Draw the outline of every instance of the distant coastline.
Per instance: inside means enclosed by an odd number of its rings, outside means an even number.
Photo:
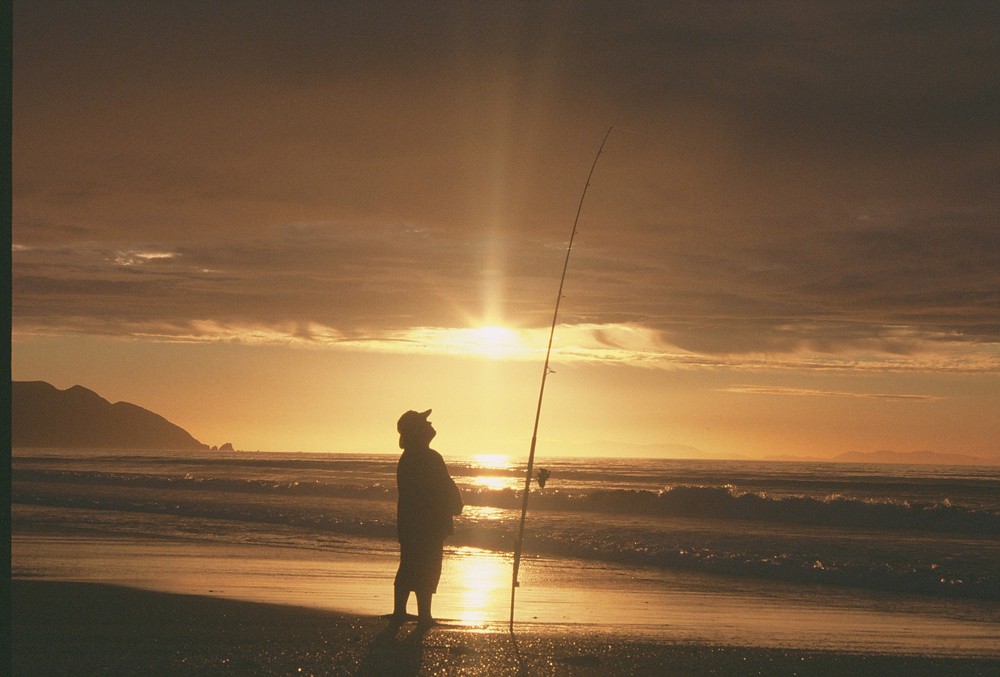
[[[13,447],[34,447],[67,448],[209,450],[209,446],[194,438],[190,433],[156,413],[127,402],[112,403],[92,391],[78,384],[62,391],[45,381],[13,381],[11,385],[11,442]]]

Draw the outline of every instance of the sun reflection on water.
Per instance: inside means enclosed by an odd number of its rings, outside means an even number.
[[[514,488],[518,483],[517,478],[496,476],[479,476],[470,478],[469,483],[479,490],[479,488],[499,491],[500,490]]]
[[[514,465],[511,457],[503,454],[480,454],[472,457],[469,468],[478,471],[497,471],[498,474],[473,475],[466,481],[476,489],[484,489],[496,491],[507,489],[515,489],[519,484],[518,478],[500,472],[514,470]]]
[[[471,467],[491,469],[509,469],[512,467],[511,462],[511,457],[504,454],[479,454],[472,457]]]

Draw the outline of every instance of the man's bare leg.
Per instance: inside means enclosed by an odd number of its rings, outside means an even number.
[[[428,591],[417,591],[416,593],[418,608],[418,623],[429,625],[433,623],[431,612],[432,593]]]
[[[410,591],[401,587],[396,587],[394,590],[394,607],[393,616],[398,620],[402,621],[406,616],[406,609]]]

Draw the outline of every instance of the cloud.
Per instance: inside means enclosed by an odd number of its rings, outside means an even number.
[[[570,223],[597,143],[610,121],[617,124],[587,194],[563,300],[561,357],[674,368],[942,369],[995,371],[1000,334],[998,158],[998,10],[988,5],[821,3],[642,7],[583,2],[573,8],[415,5],[405,18],[382,3],[282,7],[248,2],[237,11],[218,3],[140,9],[128,3],[74,5],[19,3],[15,46],[13,314],[14,331],[89,331],[148,340],[237,340],[402,349],[422,344],[411,331],[451,332],[493,322],[533,333],[547,330]]]
[[[175,258],[178,254],[171,252],[143,251],[120,251],[116,253],[114,260],[115,264],[121,266],[131,266],[140,265],[152,261]]]
[[[975,224],[962,228],[919,224],[909,229],[867,226],[868,232],[828,231],[797,242],[700,240],[701,231],[647,238],[642,244],[593,242],[593,230],[583,235],[572,263],[562,308],[567,331],[563,352],[584,359],[665,365],[798,363],[804,354],[815,367],[838,368],[860,361],[887,367],[908,360],[921,367],[970,368],[978,362],[993,370],[999,331],[991,310],[1000,304],[991,276],[999,252],[993,232]],[[484,230],[453,231],[420,224],[299,223],[272,229],[267,238],[245,241],[169,242],[14,246],[14,329],[90,330],[95,322],[110,334],[129,334],[137,324],[183,326],[209,318],[228,327],[324,326],[345,338],[360,333],[384,338],[420,327],[470,328],[489,320],[525,329],[544,330],[548,321],[563,244],[513,232],[498,236]]]

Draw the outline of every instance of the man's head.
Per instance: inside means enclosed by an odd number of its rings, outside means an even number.
[[[412,447],[423,447],[428,446],[430,442],[435,436],[436,432],[428,419],[431,409],[421,412],[411,410],[404,413],[397,422],[397,430],[400,435],[399,446],[404,449]]]

